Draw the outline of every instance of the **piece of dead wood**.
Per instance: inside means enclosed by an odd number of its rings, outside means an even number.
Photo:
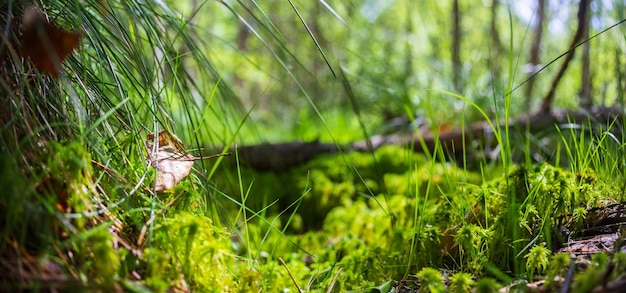
[[[319,155],[329,153],[335,153],[340,150],[336,144],[320,143],[318,140],[309,142],[299,142],[301,141],[271,144],[267,143],[257,145],[237,147],[238,157],[242,163],[257,170],[266,171],[283,171],[306,162]]]
[[[428,152],[432,153],[437,145],[441,145],[448,152],[460,151],[474,141],[494,141],[494,130],[487,121],[479,121],[464,129],[455,129],[440,133],[436,135],[431,133],[423,134],[421,139],[419,133],[411,136],[399,135],[380,135],[374,136],[370,139],[373,147],[377,148],[387,144],[410,146],[416,152]],[[556,129],[557,126],[571,123],[586,125],[590,122],[606,124],[623,117],[622,112],[619,108],[594,107],[590,109],[566,110],[553,110],[548,112],[538,111],[525,114],[509,121],[508,126],[511,132],[534,134],[545,130]],[[358,151],[368,151],[366,140],[352,143],[351,148]],[[494,127],[498,126],[503,130],[507,123],[503,121],[499,123],[493,123]]]
[[[587,210],[585,220],[579,224],[570,221],[565,223],[559,228],[562,238],[566,240],[559,252],[571,254],[580,257],[589,257],[593,254],[598,253],[606,253],[618,251],[626,251],[626,244],[622,241],[624,237],[623,233],[626,226],[626,202],[622,202],[604,206],[594,207]],[[565,215],[564,218],[572,218],[572,215]],[[564,222],[562,218],[556,222]]]
[[[604,286],[597,288],[596,288],[592,291],[595,293],[615,293],[626,292],[626,275],[618,279],[610,282],[608,283]]]
[[[371,151],[367,141],[359,141],[345,146],[329,143],[322,143],[316,140],[308,142],[297,141],[293,142],[269,143],[247,146],[242,146],[237,149],[240,159],[243,164],[260,171],[284,171],[304,163],[322,154],[336,153],[340,150],[347,151],[353,150],[364,152]],[[407,135],[401,135],[397,134],[372,136],[369,141],[373,150],[385,145],[397,145],[410,147],[416,152],[424,153],[428,152],[432,153],[437,145],[441,145],[446,152],[459,154],[474,141],[488,142],[495,145],[494,130],[487,121],[480,121],[472,124],[464,129],[454,129],[442,132],[436,136],[430,133],[422,134],[422,140],[419,134]],[[539,111],[528,113],[508,121],[510,132],[523,135],[530,134],[535,134],[548,130],[555,130],[559,125],[574,124],[586,125],[590,122],[597,124],[607,125],[620,120],[624,116],[620,108],[594,107],[590,109],[566,110],[558,109],[547,112]],[[493,122],[494,127],[498,126],[503,129],[507,123],[503,122]]]

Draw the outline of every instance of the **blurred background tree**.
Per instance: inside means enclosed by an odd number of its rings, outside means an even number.
[[[461,101],[442,96],[430,89],[450,90],[465,96],[491,113],[507,92],[507,83],[510,79],[514,88],[544,66],[565,52],[577,25],[576,17],[578,1],[557,1],[515,2],[455,0],[435,3],[409,0],[363,1],[242,1],[177,4],[191,19],[199,39],[203,40],[224,81],[232,85],[251,121],[243,126],[241,141],[249,142],[321,138],[328,141],[333,137],[342,143],[359,139],[360,131],[353,131],[357,124],[348,98],[337,76],[339,69],[345,71],[355,92],[367,126],[374,133],[379,132],[394,117],[418,115],[435,124],[460,125],[459,113],[467,111],[465,118],[473,122],[481,117],[464,107]],[[577,108],[581,97],[590,97],[591,104],[610,105],[623,99],[624,83],[622,69],[619,65],[624,63],[624,26],[618,26],[586,44],[585,54],[578,53],[556,94],[556,107]],[[513,93],[513,114],[537,108],[559,66],[556,61]],[[624,2],[606,1],[592,1],[589,35],[593,35],[624,18]],[[320,118],[332,125],[328,131],[319,125]]]

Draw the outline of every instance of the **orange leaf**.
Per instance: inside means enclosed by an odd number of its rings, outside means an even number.
[[[67,31],[52,24],[46,19],[41,10],[34,7],[30,7],[25,10],[23,17],[23,22],[24,30],[20,41],[22,56],[29,59],[32,64],[39,70],[50,74],[58,78],[60,74],[61,64],[73,51],[79,47],[81,39],[83,35],[83,31]]]

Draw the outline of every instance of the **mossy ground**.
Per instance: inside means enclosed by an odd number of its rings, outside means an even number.
[[[576,211],[620,200],[624,196],[621,190],[598,179],[592,170],[574,173],[545,164],[512,167],[509,173],[481,183],[482,176],[447,163],[435,163],[399,147],[385,147],[373,154],[349,153],[342,159],[335,156],[322,157],[283,174],[248,173],[243,177],[255,180],[247,201],[253,207],[262,207],[271,197],[278,200],[274,207],[264,211],[267,218],[271,218],[287,206],[299,206],[296,210],[283,213],[272,230],[262,221],[248,222],[249,247],[270,257],[287,259],[302,282],[320,277],[321,272],[342,270],[335,285],[339,292],[383,284],[389,280],[419,279],[420,270],[429,267],[448,271],[452,276],[444,284],[461,281],[457,274],[469,273],[476,278],[492,277],[499,272],[517,277],[544,271],[552,262],[552,255],[565,241],[556,235],[558,230]],[[532,257],[540,248],[545,248],[544,260],[539,261]],[[292,219],[287,235],[279,232],[288,218]],[[321,289],[330,285],[327,281],[316,284]],[[304,223],[304,231],[298,223]]]
[[[462,62],[468,71],[459,73],[443,50],[455,41],[442,37],[449,32],[447,21],[425,21],[447,19],[448,9],[433,4],[412,10],[415,0],[382,9],[377,22],[362,16],[353,0],[331,6],[319,1],[286,5],[248,1],[71,1],[23,1],[0,1],[4,32],[0,55],[0,122],[0,238],[0,291],[265,292],[308,290],[322,292],[414,290],[492,292],[496,287],[545,279],[544,288],[555,291],[569,272],[575,272],[571,287],[584,292],[624,275],[626,256],[617,250],[603,250],[583,262],[557,251],[569,236],[586,230],[596,208],[624,201],[623,141],[611,133],[586,136],[585,126],[569,123],[558,129],[557,146],[544,145],[544,134],[516,137],[505,127],[491,127],[505,166],[479,161],[480,172],[471,171],[396,147],[384,147],[373,153],[348,153],[324,156],[282,173],[263,173],[237,166],[236,156],[196,164],[192,174],[167,192],[157,192],[153,180],[157,174],[145,159],[146,134],[163,130],[179,135],[193,153],[217,146],[232,150],[235,143],[317,138],[342,144],[371,137],[376,133],[401,131],[404,127],[387,119],[399,116],[457,127],[479,120],[506,119],[523,111],[522,102],[531,96],[516,91],[523,83],[516,60],[523,60],[529,25],[508,13],[510,21],[496,21],[496,11],[478,4],[463,22],[473,27],[463,39]],[[62,73],[55,78],[42,73],[21,52],[26,7],[36,2],[50,23],[61,28],[85,33],[81,45],[63,63]],[[604,36],[594,35],[591,64],[596,92],[596,105],[607,105],[624,100],[620,82],[622,60],[619,25]],[[536,93],[548,92],[560,53],[571,52],[564,32],[545,45],[555,56],[545,56],[547,65],[534,75]],[[507,166],[509,158],[530,160],[535,146],[543,154],[567,157],[574,172],[546,165]],[[556,94],[556,106],[577,107],[581,78],[568,73]],[[618,8],[594,11],[593,19],[623,19]],[[487,35],[508,26],[508,34],[492,46],[484,46]],[[482,26],[489,17],[499,26]],[[452,89],[466,96],[436,89]]]
[[[447,287],[457,289],[506,285],[505,278],[533,280],[537,276],[564,277],[571,259],[556,252],[564,240],[557,236],[558,228],[572,223],[587,208],[622,200],[624,196],[620,189],[597,178],[593,171],[574,173],[545,164],[511,168],[510,172],[484,182],[481,175],[461,169],[450,163],[437,163],[399,147],[384,147],[372,154],[356,153],[324,156],[281,174],[257,172],[249,169],[223,168],[213,179],[217,192],[198,187],[192,175],[172,190],[153,199],[141,192],[113,207],[115,190],[94,190],[107,171],[91,165],[89,153],[78,143],[51,143],[46,168],[41,170],[40,177],[63,183],[61,189],[67,197],[65,207],[57,207],[61,200],[12,176],[3,176],[7,187],[25,189],[23,200],[45,205],[45,210],[28,203],[6,215],[5,223],[22,216],[27,229],[5,230],[3,236],[23,245],[30,241],[29,250],[43,265],[53,263],[65,270],[83,275],[80,279],[98,288],[165,291],[173,288],[218,292],[274,292],[295,289],[289,272],[302,289],[324,291],[332,287],[335,293],[389,285],[391,281],[402,281],[437,292]],[[601,272],[611,266],[624,267],[624,255],[619,253],[614,256],[594,257],[590,264]],[[600,281],[588,271],[580,271],[573,280],[592,289]],[[57,235],[45,242],[32,240],[38,235]],[[94,206],[110,205],[108,212],[94,213]],[[608,279],[620,277],[621,271],[614,270]],[[247,209],[233,203],[243,199]],[[27,231],[33,235],[19,236],[19,231]],[[10,202],[5,198],[1,204],[5,209]],[[3,164],[10,163],[11,159],[4,157]],[[244,180],[240,191],[238,177]],[[4,246],[5,254],[12,250]]]

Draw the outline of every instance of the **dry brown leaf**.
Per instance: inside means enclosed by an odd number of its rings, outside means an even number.
[[[194,163],[194,161],[198,160],[230,155],[230,153],[219,154],[202,157],[196,157],[187,153],[181,141],[176,136],[165,131],[160,131],[157,136],[158,142],[157,146],[154,145],[155,138],[153,132],[147,135],[146,145],[150,166],[157,168],[157,178],[155,184],[155,190],[158,192],[167,190],[172,188],[189,174]]]
[[[22,56],[29,59],[32,64],[39,70],[50,74],[55,77],[59,77],[62,63],[73,51],[79,47],[81,39],[83,35],[83,31],[68,31],[58,27],[48,21],[40,9],[34,7],[30,7],[25,10],[23,17],[23,33],[20,40]]]

